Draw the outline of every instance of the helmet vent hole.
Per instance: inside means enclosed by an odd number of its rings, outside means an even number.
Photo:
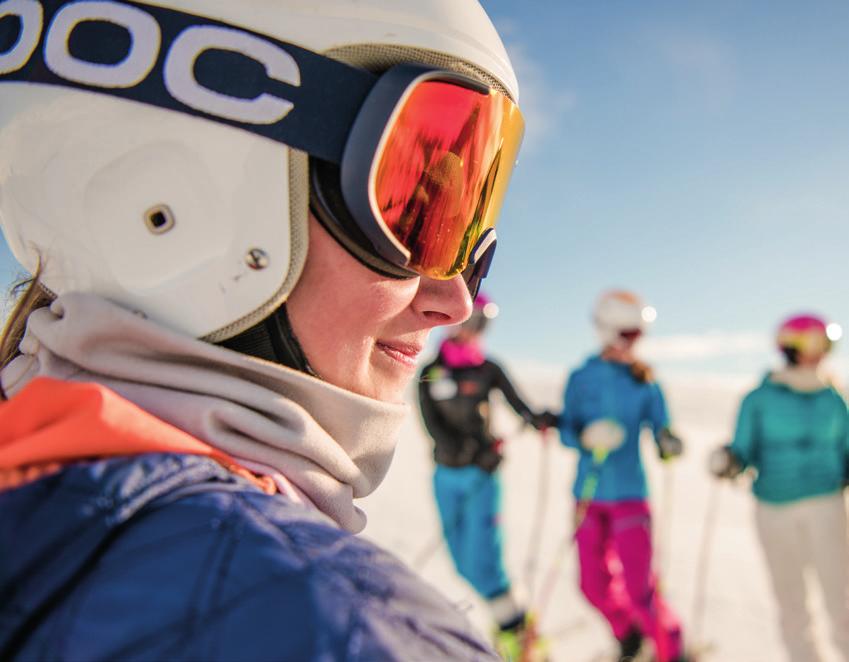
[[[171,230],[175,225],[175,220],[174,215],[170,208],[164,205],[159,205],[148,210],[144,215],[145,223],[148,229],[152,234],[159,235],[163,234]]]

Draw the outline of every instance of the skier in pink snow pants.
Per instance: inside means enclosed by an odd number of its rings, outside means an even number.
[[[620,659],[629,660],[639,652],[645,638],[653,641],[658,662],[685,661],[680,623],[660,596],[652,568],[651,514],[647,500],[647,487],[639,449],[640,430],[647,424],[654,434],[660,456],[665,460],[680,455],[684,444],[671,433],[663,395],[649,368],[634,357],[633,347],[654,317],[655,311],[630,292],[614,291],[603,294],[595,306],[594,320],[602,342],[602,350],[569,376],[559,428],[563,444],[581,452],[573,491],[576,501],[575,535],[580,565],[580,587],[586,598],[608,622],[620,646]]]
[[[581,589],[586,598],[604,617],[610,624],[614,634],[627,654],[631,646],[638,646],[644,635],[656,642],[656,648],[674,652],[681,650],[681,636],[678,621],[657,593],[652,568],[651,515],[648,504],[640,500],[607,503],[598,501],[586,503],[586,513],[576,534],[581,576]]]

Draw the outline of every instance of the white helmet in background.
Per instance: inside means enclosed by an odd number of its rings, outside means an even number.
[[[165,0],[128,3],[115,0],[0,0],[0,44],[14,44],[0,56],[0,225],[15,256],[32,274],[44,259],[43,285],[57,295],[73,290],[97,293],[186,334],[218,343],[242,333],[280,308],[299,278],[307,252],[307,213],[310,206],[339,241],[369,266],[381,270],[383,262],[368,263],[375,238],[334,218],[334,207],[345,206],[331,189],[316,203],[309,162],[341,157],[347,133],[380,73],[400,63],[417,63],[463,75],[515,102],[518,94],[516,79],[502,42],[477,0]],[[336,126],[326,118],[345,115],[347,124]]]
[[[643,334],[656,317],[655,309],[645,304],[639,296],[631,292],[622,290],[612,290],[603,293],[596,302],[593,314],[593,320],[598,334],[603,347],[614,347],[633,342]]]

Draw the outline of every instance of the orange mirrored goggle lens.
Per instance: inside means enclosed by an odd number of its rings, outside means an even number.
[[[517,106],[507,96],[495,91],[485,93],[440,80],[427,80],[416,85],[407,95],[384,139],[372,183],[372,195],[385,227],[410,254],[408,268],[428,277],[446,279],[461,273],[467,266],[471,252],[482,233],[495,225],[523,135],[524,122]]]

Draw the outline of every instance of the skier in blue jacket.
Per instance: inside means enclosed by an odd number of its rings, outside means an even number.
[[[794,662],[817,662],[823,659],[814,641],[811,615],[806,600],[805,569],[813,569],[819,581],[831,626],[831,634],[843,660],[849,661],[849,584],[846,512],[843,488],[849,478],[849,414],[844,398],[823,376],[820,364],[839,334],[839,328],[814,315],[796,315],[782,322],[777,333],[777,343],[786,360],[786,367],[769,373],[742,401],[732,444],[717,450],[711,457],[711,470],[720,478],[730,478],[749,468],[756,474],[752,489],[756,498],[756,524],[779,609],[781,630],[788,656]]]
[[[331,0],[145,1],[3,0],[0,7],[0,227],[12,251],[30,275],[0,340],[0,660],[497,660],[496,654],[459,611],[389,554],[357,536],[367,522],[356,502],[378,487],[388,468],[406,408],[403,398],[432,327],[466,320],[495,248],[495,220],[523,132],[515,76],[497,33],[477,0]]]
[[[659,662],[685,659],[680,624],[658,592],[652,566],[651,515],[648,504],[646,480],[640,454],[640,432],[645,425],[652,430],[662,459],[679,455],[684,448],[680,440],[671,433],[663,394],[648,366],[634,358],[633,347],[654,317],[654,311],[629,291],[604,292],[596,304],[593,318],[602,343],[602,350],[569,376],[559,427],[563,444],[580,452],[573,492],[577,506],[575,537],[579,556],[581,591],[608,622],[620,645],[622,659],[630,660],[638,652],[645,637],[653,640]],[[616,587],[623,583],[625,592]]]

